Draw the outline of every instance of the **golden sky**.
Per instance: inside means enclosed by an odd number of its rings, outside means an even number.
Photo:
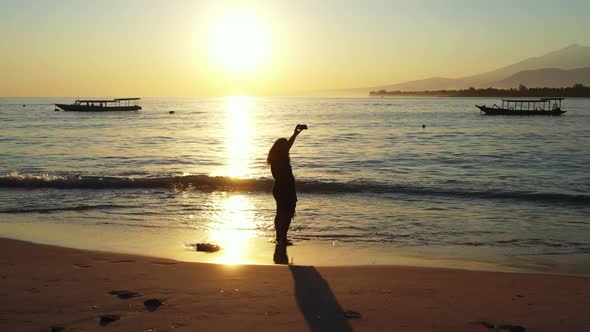
[[[0,4],[0,96],[142,96],[305,95],[313,91],[376,86],[435,76],[455,77],[482,72],[561,48],[571,43],[590,44],[589,1],[498,1],[438,0],[398,1],[373,0],[363,1],[310,0],[292,1],[271,0],[259,1],[191,1],[129,0],[125,1],[53,0],[27,1],[5,0]],[[551,21],[552,29],[547,29],[547,20]]]

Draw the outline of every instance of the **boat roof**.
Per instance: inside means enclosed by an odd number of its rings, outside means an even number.
[[[112,102],[115,100],[76,100],[76,102]]]
[[[122,101],[135,100],[139,100],[142,98],[118,98],[116,99],[104,99],[86,100],[76,100],[76,102],[92,102],[96,103],[105,102],[113,102]]]
[[[566,98],[562,97],[540,97],[542,98],[532,99],[516,99],[512,98],[508,99],[502,99],[502,101],[513,102],[545,102],[555,100],[563,100]]]

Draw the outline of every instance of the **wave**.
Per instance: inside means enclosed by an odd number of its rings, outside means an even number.
[[[12,214],[23,213],[47,213],[69,211],[79,211],[100,209],[124,208],[128,206],[126,206],[107,204],[100,205],[85,205],[60,207],[44,208],[19,208],[0,210],[0,213]]]
[[[17,172],[13,172],[5,176],[0,176],[0,188],[4,187],[21,188],[45,188],[68,189],[126,189],[143,188],[147,189],[166,188],[216,190],[242,190],[265,191],[272,189],[273,181],[269,179],[240,179],[228,177],[200,175],[174,176],[168,177],[145,177],[141,178],[131,177],[99,176],[65,176],[45,174],[41,175],[21,174]]]
[[[274,180],[265,178],[255,179],[242,179],[218,176],[196,175],[161,177],[145,177],[141,178],[127,177],[71,176],[41,175],[21,174],[17,172],[4,176],[0,176],[0,188],[45,188],[68,189],[157,189],[219,191],[271,192]],[[590,205],[590,195],[520,191],[508,191],[482,188],[477,190],[457,188],[442,188],[424,187],[402,184],[390,184],[358,181],[342,182],[318,181],[302,180],[297,182],[297,191],[301,193],[322,194],[353,194],[357,193],[376,194],[399,194],[440,197],[458,197],[468,199],[497,199],[523,201],[531,201],[552,204],[564,204]]]

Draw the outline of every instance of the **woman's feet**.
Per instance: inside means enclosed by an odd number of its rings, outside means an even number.
[[[285,244],[280,243],[275,244],[275,252],[274,250],[273,260],[275,264],[288,264],[289,262]]]

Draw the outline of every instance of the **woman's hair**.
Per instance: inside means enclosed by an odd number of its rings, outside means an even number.
[[[288,140],[285,138],[278,138],[275,142],[269,151],[267,159],[267,164],[271,164],[285,160],[289,163],[289,157]]]

